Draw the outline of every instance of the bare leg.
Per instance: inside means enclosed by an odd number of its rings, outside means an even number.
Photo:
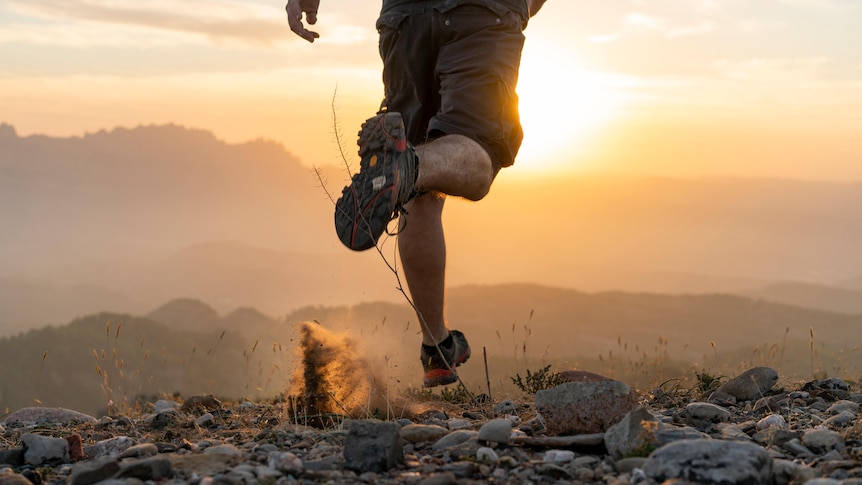
[[[429,143],[416,147],[416,153],[419,159],[419,177],[416,184],[417,189],[435,191],[448,195],[460,196],[475,201],[482,199],[488,192],[494,177],[491,159],[481,145],[469,138],[461,135],[446,135]]]
[[[404,272],[413,302],[426,325],[423,329],[423,345],[433,345],[445,339],[448,335],[444,312],[446,249],[442,224],[442,211],[446,196],[438,193],[428,193],[411,201],[407,207],[408,214],[401,219],[402,229],[398,237],[399,252]]]
[[[448,335],[445,313],[445,282],[446,248],[442,224],[442,212],[446,194],[479,200],[488,193],[493,177],[492,162],[484,149],[473,140],[459,135],[448,135],[416,148],[419,159],[419,177],[416,185],[418,189],[430,192],[411,201],[406,207],[408,214],[402,218],[398,241],[401,259],[406,279],[413,301],[427,326],[423,331],[423,345],[433,345],[445,339]]]

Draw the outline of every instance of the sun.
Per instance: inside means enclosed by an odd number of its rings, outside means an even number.
[[[579,66],[572,53],[540,38],[530,37],[524,47],[517,91],[520,99],[519,110],[525,135],[515,167],[521,170],[541,172],[572,169],[577,163],[577,155],[597,129],[615,117],[619,110],[621,98],[612,91],[612,82],[609,76],[587,70]]]

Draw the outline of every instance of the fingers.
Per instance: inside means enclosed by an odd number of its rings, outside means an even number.
[[[306,29],[302,22],[303,11],[299,1],[295,0],[289,0],[286,6],[288,21],[291,31],[309,42],[313,42],[320,35],[316,32],[310,31]],[[317,20],[317,15],[316,11],[310,11],[306,13],[306,19],[309,24],[315,24]]]

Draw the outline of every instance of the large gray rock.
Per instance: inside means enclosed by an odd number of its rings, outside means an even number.
[[[382,422],[374,420],[358,420],[347,422],[348,434],[345,441],[343,453],[346,467],[359,472],[384,472],[403,462],[404,458],[400,435],[400,426],[393,422]]]
[[[29,424],[34,424],[38,425],[47,424],[52,424],[65,425],[79,422],[82,423],[97,423],[96,418],[86,414],[64,408],[42,407],[26,407],[18,410],[7,416],[3,423],[8,426],[19,426]]]
[[[36,466],[43,465],[55,465],[63,463],[68,463],[70,460],[68,443],[65,439],[59,438],[53,438],[29,433],[22,436],[21,439],[24,451],[24,459],[27,464]]]
[[[659,442],[656,433],[659,427],[659,422],[644,406],[629,412],[620,422],[610,427],[604,434],[604,441],[607,451],[617,460],[630,456],[646,456],[651,449],[658,446]]]
[[[765,449],[755,444],[746,442],[704,439],[676,441],[663,447],[652,453],[644,464],[643,470],[649,479],[658,483],[676,479],[694,483],[707,483],[715,485],[771,485],[773,460]]]
[[[756,400],[763,397],[777,382],[779,377],[777,371],[769,367],[755,367],[748,370],[723,384],[716,390],[716,394],[728,394],[740,401]]]
[[[609,380],[596,382],[567,382],[553,388],[536,392],[535,403],[537,411],[543,416],[548,435],[586,434],[603,432],[621,420],[626,414],[637,406],[637,395],[624,382]]]

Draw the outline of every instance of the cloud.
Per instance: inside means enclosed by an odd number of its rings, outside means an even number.
[[[124,0],[111,2],[104,0],[42,0],[35,2],[28,0],[7,0],[7,8],[45,20],[67,23],[71,20],[126,26],[132,26],[202,35],[212,39],[232,39],[257,44],[270,44],[293,36],[284,20],[280,16],[276,22],[273,14],[268,15],[252,5],[233,2],[222,2],[216,5],[198,0],[186,0],[182,2],[149,1],[143,2]]]
[[[793,80],[814,80],[832,60],[826,57],[807,58],[790,59],[784,58],[760,59],[750,59],[742,61],[732,61],[725,59],[721,59],[712,63],[712,69],[724,78],[739,80],[785,84]]]
[[[708,34],[717,29],[711,21],[702,21],[691,24],[675,23],[667,18],[643,13],[634,12],[628,14],[621,20],[619,29],[615,32],[608,34],[591,35],[588,39],[592,43],[605,43],[622,39],[646,35],[657,35],[669,39]]]

